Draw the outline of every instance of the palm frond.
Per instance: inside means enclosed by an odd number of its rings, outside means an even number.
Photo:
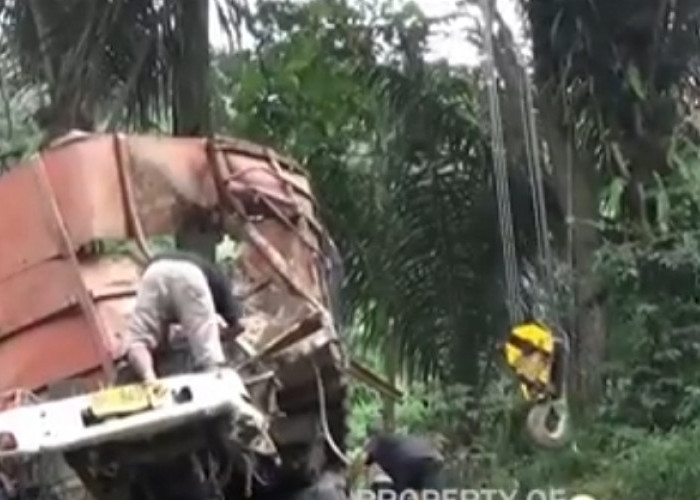
[[[147,124],[168,116],[171,109],[174,78],[173,69],[182,64],[180,32],[184,21],[180,4],[176,2],[152,0],[54,0],[28,1],[9,0],[1,7],[0,21],[3,32],[19,56],[23,75],[29,81],[47,83],[51,106],[44,113],[44,122],[63,121],[69,125],[94,126],[99,115],[113,121],[118,117],[128,123]],[[225,29],[234,31],[241,8],[237,2],[220,0],[216,5]],[[206,28],[200,36],[209,39]]]

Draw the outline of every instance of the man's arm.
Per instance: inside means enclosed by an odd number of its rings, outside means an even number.
[[[242,315],[240,306],[229,290],[222,293],[222,308],[220,314],[227,323],[228,327],[232,329],[234,336],[242,332],[243,328],[239,320],[240,320]]]
[[[130,364],[140,378],[145,382],[155,382],[157,379],[155,372],[153,360],[151,353],[145,343],[141,342],[135,342],[130,345],[127,352],[127,356]]]
[[[242,309],[239,303],[233,295],[229,279],[224,272],[214,265],[211,270],[210,285],[217,313],[225,320],[229,328],[233,329],[234,335],[242,332],[243,329],[239,321],[242,316]]]

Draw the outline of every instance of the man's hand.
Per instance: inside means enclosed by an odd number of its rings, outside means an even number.
[[[236,337],[246,329],[241,323],[237,321],[233,324],[228,323],[224,318],[217,314],[217,322],[220,329],[223,335]]]
[[[146,383],[155,383],[157,379],[151,354],[146,345],[142,343],[137,343],[130,346],[128,353],[128,359],[132,367],[140,378]]]
[[[156,380],[146,381],[144,382],[147,388],[149,394],[150,404],[155,408],[160,407],[167,403],[168,399],[168,390],[166,386]]]

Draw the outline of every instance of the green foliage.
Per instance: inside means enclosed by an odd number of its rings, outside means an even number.
[[[98,241],[97,247],[101,255],[119,257],[128,256],[141,255],[138,246],[134,240],[110,239],[103,239]],[[158,236],[147,238],[146,243],[150,251],[155,254],[167,250],[175,249],[175,242],[172,236],[167,235],[165,236]]]
[[[698,416],[697,392],[700,381],[696,367],[700,361],[700,345],[696,340],[700,318],[700,305],[697,300],[697,278],[700,274],[698,210],[697,185],[694,171],[699,157],[698,149],[685,139],[672,152],[672,160],[677,167],[676,173],[666,177],[654,195],[655,200],[665,199],[664,210],[658,212],[656,224],[650,226],[649,238],[618,242],[614,235],[599,251],[599,269],[608,287],[609,306],[614,313],[611,326],[609,380],[608,404],[605,413],[611,419],[651,428],[668,429],[693,422]]]
[[[700,465],[697,458],[700,454],[700,430],[696,424],[669,436],[653,436],[644,443],[628,451],[624,460],[619,467],[619,484],[618,489],[620,497],[638,500],[649,500],[663,498],[668,500],[685,499],[700,494]]]
[[[9,48],[4,37],[0,36],[0,71],[2,75],[0,83],[0,173],[35,152],[38,148],[41,137],[40,132],[32,117],[39,105],[39,89],[33,86],[26,86],[22,84],[21,73],[18,69],[14,52]]]
[[[497,331],[500,294],[495,277],[500,275],[492,209],[480,212],[489,178],[488,137],[480,125],[484,116],[478,100],[478,75],[423,61],[424,21],[405,12],[371,25],[344,3],[315,1],[302,7],[266,1],[254,28],[258,45],[253,52],[218,59],[215,83],[222,89],[216,109],[220,127],[289,151],[309,166],[327,221],[340,244],[349,274],[345,289],[352,301],[359,336],[374,342],[358,342],[375,368],[383,368],[382,356],[396,341],[419,373],[448,375],[473,384],[482,377],[480,354],[486,351],[489,337],[479,333]],[[445,436],[450,470],[458,483],[512,484],[514,479],[533,488],[555,484],[610,497],[635,499],[645,487],[645,479],[629,480],[633,472],[648,466],[638,457],[652,452],[660,462],[670,457],[661,437],[648,436],[649,429],[671,430],[697,419],[697,348],[693,337],[698,320],[695,295],[698,181],[696,141],[688,130],[674,131],[680,113],[668,121],[660,120],[667,87],[649,85],[649,72],[629,63],[625,78],[601,86],[616,66],[605,63],[591,70],[582,64],[596,60],[588,48],[575,45],[575,68],[565,73],[568,45],[554,45],[551,53],[535,40],[540,75],[570,78],[564,85],[572,111],[579,116],[576,148],[589,149],[614,181],[601,185],[604,245],[598,253],[598,270],[604,278],[611,321],[608,363],[603,366],[607,387],[598,427],[582,422],[577,434],[577,448],[555,453],[534,452],[522,435],[522,411],[511,395],[512,385],[489,385],[487,390],[437,389],[432,384],[409,384],[407,399],[396,408],[399,431]],[[644,183],[647,226],[644,239],[630,219],[629,177],[621,167],[640,158],[631,154],[651,132],[640,135],[625,124],[640,102],[659,103],[644,109],[644,123],[656,123],[663,161],[648,153],[636,171],[653,172]],[[367,426],[378,421],[383,403],[365,388],[354,391],[350,438],[355,447],[362,444]],[[575,23],[575,10],[553,15],[557,22],[545,22],[544,1],[531,2],[530,18],[540,16],[534,33],[568,38],[572,31],[562,28],[563,21]],[[384,59],[378,58],[377,36],[388,33],[388,39],[405,41],[382,47]],[[522,239],[527,239],[527,210],[516,209]],[[687,476],[679,470],[668,485]],[[662,169],[665,164],[675,166],[672,176]],[[516,207],[528,207],[527,196]],[[649,482],[649,491],[660,491]]]
[[[490,154],[479,72],[427,61],[425,48],[432,23],[414,6],[371,5],[340,0],[314,0],[304,3],[264,0],[251,12],[236,2],[218,2],[222,16],[245,24],[255,38],[254,50],[216,55],[212,70],[212,109],[217,132],[242,136],[288,152],[308,167],[325,221],[339,244],[347,272],[344,287],[353,319],[352,347],[371,367],[384,372],[397,354],[408,398],[396,407],[398,431],[435,436],[448,459],[448,469],[456,484],[512,485],[517,479],[523,489],[558,485],[604,497],[634,500],[689,498],[700,492],[700,471],[697,466],[700,371],[698,279],[700,272],[700,120],[692,113],[698,83],[690,77],[700,48],[697,12],[689,0],[671,2],[523,0],[533,40],[533,62],[542,107],[555,106],[557,113],[541,113],[542,129],[568,127],[574,136],[568,145],[548,141],[548,152],[571,146],[579,167],[593,178],[589,186],[574,186],[600,200],[597,210],[575,214],[577,221],[598,227],[603,244],[584,248],[576,257],[583,261],[595,250],[608,314],[606,362],[582,367],[605,374],[604,392],[596,423],[578,422],[575,447],[552,453],[534,451],[522,435],[523,409],[510,382],[500,379],[490,367],[493,342],[505,328],[497,222],[490,176]],[[169,2],[106,2],[102,10],[85,1],[60,1],[3,3],[3,28],[0,136],[3,164],[36,149],[40,135],[35,120],[45,92],[74,125],[83,111],[138,122],[142,130],[164,129],[170,112],[171,76],[177,27],[163,25]],[[533,261],[532,214],[527,181],[513,165],[512,193],[519,252],[523,260]],[[351,445],[361,446],[368,425],[378,420],[383,402],[362,386],[352,395]],[[53,25],[76,28],[52,30],[43,47],[38,32]],[[108,253],[127,252],[123,242],[106,242]],[[520,114],[505,112],[505,123],[520,127]],[[220,260],[231,260],[236,249],[221,247]],[[518,102],[506,84],[503,98]],[[517,162],[517,145],[508,154]],[[557,176],[562,165],[549,165]]]
[[[0,3],[0,25],[3,39],[13,52],[21,83],[41,91],[42,102],[35,116],[43,131],[53,135],[74,127],[89,130],[112,130],[118,126],[124,128],[136,125],[143,130],[160,130],[166,121],[177,121],[173,107],[187,87],[185,80],[195,78],[188,71],[206,57],[206,50],[199,50],[199,45],[206,47],[208,35],[207,9],[215,9],[219,20],[232,35],[241,10],[239,3],[232,0],[217,0],[207,7],[200,7],[205,19],[200,23],[192,14],[194,7],[188,3],[138,0],[75,0],[71,1],[51,0],[36,2],[10,0]]]
[[[574,148],[587,153],[603,176],[603,182],[611,182],[616,192],[616,220],[623,221],[628,234],[648,231],[648,224],[663,224],[669,201],[665,196],[666,176],[675,176],[673,152],[678,130],[692,108],[690,95],[695,93],[695,56],[700,48],[699,21],[691,0],[675,2],[650,2],[641,7],[638,2],[625,0],[613,3],[598,1],[559,2],[552,0],[522,0],[532,32],[535,73],[539,84],[560,107],[558,118],[575,133]]]
[[[473,384],[479,380],[479,361],[466,353],[484,352],[490,341],[486,311],[493,309],[485,299],[484,287],[491,287],[490,265],[482,266],[484,272],[474,272],[489,249],[471,242],[480,240],[483,228],[474,217],[476,202],[487,184],[489,150],[482,123],[475,75],[441,64],[426,63],[424,49],[428,23],[418,10],[386,11],[381,22],[372,22],[369,11],[352,8],[346,1],[316,1],[300,4],[263,1],[249,27],[256,37],[255,51],[219,58],[214,82],[224,96],[215,107],[219,127],[287,151],[308,166],[326,221],[339,245],[345,263],[347,299],[363,325],[363,337],[376,348],[397,350],[408,373],[423,376],[451,373],[458,366],[461,379]]]
[[[692,481],[692,468],[669,470],[663,480],[652,470],[673,457],[661,443],[676,443],[696,431],[685,427],[697,422],[698,355],[697,332],[700,318],[697,299],[698,253],[698,135],[689,95],[696,95],[695,56],[700,45],[697,27],[700,21],[689,2],[652,2],[643,6],[636,2],[558,2],[547,0],[524,0],[524,5],[532,33],[535,71],[540,91],[559,108],[556,118],[575,134],[571,145],[581,168],[591,169],[591,190],[601,198],[600,213],[575,214],[601,229],[602,245],[597,251],[597,270],[603,284],[608,323],[607,362],[596,368],[605,374],[604,404],[600,410],[600,420],[614,426],[612,434],[623,434],[628,425],[640,432],[664,432],[638,441],[636,459],[616,454],[604,442],[593,456],[615,460],[604,474],[608,498],[617,483],[630,486],[617,490],[616,498],[673,498],[675,481]],[[680,452],[693,456],[691,447]]]
[[[524,490],[552,485],[565,488],[568,492],[586,493],[600,499],[613,498],[623,500],[650,500],[666,499],[670,500],[691,498],[700,492],[700,470],[697,465],[698,447],[698,428],[696,424],[669,434],[651,434],[620,426],[614,428],[596,427],[588,429],[588,438],[579,443],[579,450],[567,450],[553,455],[541,456],[535,461],[530,460],[519,465],[516,474]]]

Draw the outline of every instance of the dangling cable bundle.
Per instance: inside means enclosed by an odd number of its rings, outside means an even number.
[[[485,19],[484,37],[486,53],[485,63],[491,131],[491,140],[500,234],[502,243],[508,311],[512,328],[505,350],[506,361],[519,378],[524,395],[533,404],[527,417],[527,429],[532,439],[538,444],[549,448],[562,446],[567,442],[569,433],[569,416],[567,400],[567,380],[569,347],[568,336],[560,326],[556,328],[557,336],[544,324],[536,322],[523,322],[523,312],[521,304],[518,266],[516,253],[502,124],[496,81],[496,72],[493,42],[494,0],[481,0]],[[532,188],[533,210],[539,257],[545,273],[545,285],[548,298],[554,297],[554,277],[546,214],[543,185],[531,87],[524,65],[518,60],[522,70],[521,93],[521,109],[528,167]],[[554,428],[549,424],[554,420]]]
[[[486,61],[486,74],[490,115],[492,151],[498,206],[498,216],[502,245],[506,287],[507,306],[510,320],[513,325],[522,320],[522,312],[518,299],[519,295],[517,282],[519,274],[515,252],[515,242],[512,219],[503,133],[501,116],[496,84],[496,76],[495,59],[493,55],[493,42],[491,30],[493,23],[493,11],[489,0],[482,0],[486,16],[487,36],[485,36],[485,42],[487,54]]]

